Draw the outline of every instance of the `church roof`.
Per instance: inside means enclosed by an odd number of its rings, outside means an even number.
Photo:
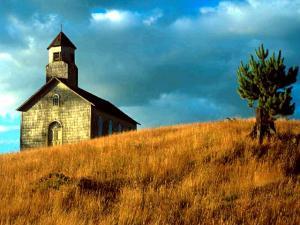
[[[26,111],[36,103],[39,99],[47,94],[54,86],[60,82],[64,84],[74,92],[81,97],[87,101],[91,104],[97,109],[108,114],[112,115],[116,117],[136,124],[141,124],[134,120],[111,103],[92,94],[82,89],[77,87],[73,87],[67,84],[64,80],[56,78],[53,78],[49,81],[40,89],[25,102],[16,110],[21,111]]]
[[[50,49],[52,47],[62,46],[66,47],[70,47],[74,49],[76,49],[76,47],[65,34],[61,31],[51,43],[48,47],[47,49]]]
[[[70,87],[72,90],[81,96],[85,99],[93,104],[96,108],[109,114],[113,115],[117,117],[128,121],[128,120],[136,124],[140,124],[131,118],[123,112],[110,102],[100,98],[80,88],[76,88],[74,89],[71,87]]]

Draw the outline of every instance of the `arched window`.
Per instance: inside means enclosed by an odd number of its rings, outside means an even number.
[[[102,136],[103,134],[103,121],[101,117],[98,117],[97,125],[98,129],[98,136]]]
[[[109,120],[108,135],[109,133],[109,135],[113,133],[113,124],[112,120]]]
[[[60,52],[54,52],[53,55],[53,61],[60,61]]]
[[[60,104],[60,98],[58,94],[54,94],[52,99],[53,101],[53,106],[59,106]]]
[[[122,126],[120,122],[118,125],[118,132],[122,132]]]

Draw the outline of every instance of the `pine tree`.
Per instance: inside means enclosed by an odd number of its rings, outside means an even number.
[[[264,137],[267,136],[269,137],[276,132],[275,125],[275,121],[278,117],[292,115],[295,109],[295,103],[292,103],[292,84],[296,82],[298,71],[298,67],[291,67],[286,72],[286,67],[280,51],[277,57],[274,52],[270,58],[269,56],[269,51],[264,49],[264,45],[261,45],[256,52],[257,59],[252,54],[248,64],[241,64],[237,71],[238,81],[239,85],[238,92],[242,99],[247,99],[249,107],[256,108],[256,122],[250,134],[254,138],[258,138],[260,143],[262,143]]]

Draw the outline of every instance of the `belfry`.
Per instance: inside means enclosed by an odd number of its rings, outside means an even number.
[[[82,89],[78,85],[78,69],[75,62],[75,53],[76,47],[65,34],[61,31],[51,43],[48,47],[49,59],[46,68],[46,83],[34,94],[17,109],[22,114],[21,119],[21,128],[20,143],[21,149],[57,145],[67,143],[72,143],[97,137],[130,130],[136,130],[139,123],[127,115],[110,102],[100,98]]]

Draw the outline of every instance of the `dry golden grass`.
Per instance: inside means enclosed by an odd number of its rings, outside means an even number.
[[[0,224],[41,224],[46,225],[87,224],[200,224],[300,224],[300,149],[299,143],[300,121],[277,121],[278,136],[260,146],[246,136],[253,124],[253,120],[238,120],[229,122],[218,122],[184,125],[124,133],[77,144],[45,149],[40,149],[13,154],[0,155]]]

